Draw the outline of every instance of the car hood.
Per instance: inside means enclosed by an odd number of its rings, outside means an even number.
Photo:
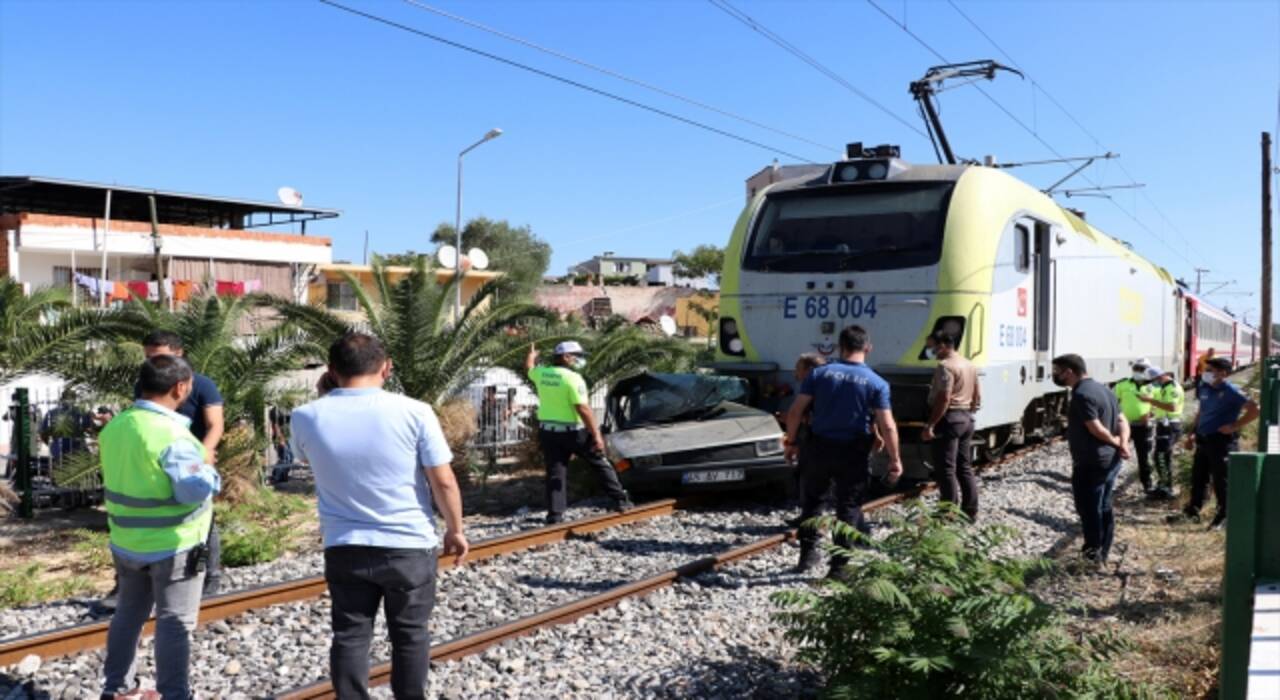
[[[725,403],[726,412],[711,418],[650,425],[611,433],[605,436],[609,447],[621,457],[631,457],[708,448],[778,437],[782,432],[776,420],[768,413],[736,404]]]

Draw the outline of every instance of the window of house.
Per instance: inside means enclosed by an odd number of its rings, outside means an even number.
[[[632,267],[630,262],[620,262],[615,264],[616,271],[620,273],[627,273],[631,272],[631,267]]]
[[[347,282],[327,282],[326,304],[327,308],[337,310],[350,311],[354,311],[358,310],[358,303],[353,289]]]

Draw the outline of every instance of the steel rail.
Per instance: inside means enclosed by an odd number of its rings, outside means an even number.
[[[596,532],[617,526],[672,514],[680,505],[675,499],[664,499],[643,504],[621,513],[613,513],[551,525],[476,542],[466,556],[469,563],[564,541],[576,535]],[[327,589],[323,576],[313,576],[219,595],[202,601],[199,618],[201,624],[274,605],[311,599],[321,596]],[[99,648],[105,645],[109,620],[56,629],[0,642],[0,667],[16,664],[29,655],[47,659]],[[440,557],[438,567],[441,572],[457,566],[457,557]],[[144,628],[143,635],[153,635],[155,619],[151,617]]]

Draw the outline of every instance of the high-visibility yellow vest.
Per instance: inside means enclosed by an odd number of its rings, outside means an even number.
[[[1158,419],[1168,419],[1181,422],[1183,416],[1185,400],[1185,390],[1175,381],[1171,381],[1167,385],[1157,388],[1152,398],[1160,402],[1173,405],[1174,410],[1166,411],[1156,406],[1152,406],[1152,415]]]
[[[99,438],[106,508],[109,518],[110,542],[123,549],[139,553],[189,550],[207,539],[212,520],[211,497],[192,505],[175,501],[171,479],[161,466],[160,457],[166,448],[179,441],[186,441],[198,447],[203,459],[206,453],[203,446],[185,426],[165,415],[141,408],[129,408],[111,421],[102,431]]]
[[[1142,420],[1150,414],[1152,406],[1139,400],[1139,396],[1151,397],[1154,393],[1153,387],[1149,384],[1139,385],[1131,379],[1124,379],[1116,384],[1114,391],[1124,417],[1131,422]]]

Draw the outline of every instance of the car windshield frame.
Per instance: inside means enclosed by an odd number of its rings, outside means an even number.
[[[717,414],[724,403],[747,403],[750,389],[747,381],[739,377],[698,374],[650,374],[646,373],[619,382],[608,396],[608,411],[612,426],[619,430],[627,430],[641,427],[707,418]],[[637,401],[643,395],[651,397],[648,404]]]
[[[742,269],[765,272],[830,272],[887,270],[934,265],[940,260],[947,215],[956,183],[952,180],[922,180],[905,182],[864,183],[801,188],[769,194],[753,222],[750,236],[744,248]],[[822,237],[831,247],[804,247],[793,250],[777,249],[771,251],[765,241],[779,241],[780,248],[785,237],[770,236],[777,225],[777,215],[788,203],[807,199],[818,211],[828,202],[833,215],[786,218],[792,222],[802,218],[828,221],[827,230],[819,232],[814,224],[803,233],[810,238]],[[907,233],[916,240],[900,247],[883,240],[867,241],[876,236],[874,228],[897,227],[899,234]],[[934,198],[931,206],[908,211],[887,206],[896,198],[907,204],[912,196]],[[847,198],[853,203],[861,198],[869,205],[867,213],[839,216],[838,204]],[[830,230],[841,218],[850,220],[839,225],[857,225],[852,219],[864,219],[856,238],[840,237],[843,232]],[[850,247],[860,242],[874,243],[858,249]]]

